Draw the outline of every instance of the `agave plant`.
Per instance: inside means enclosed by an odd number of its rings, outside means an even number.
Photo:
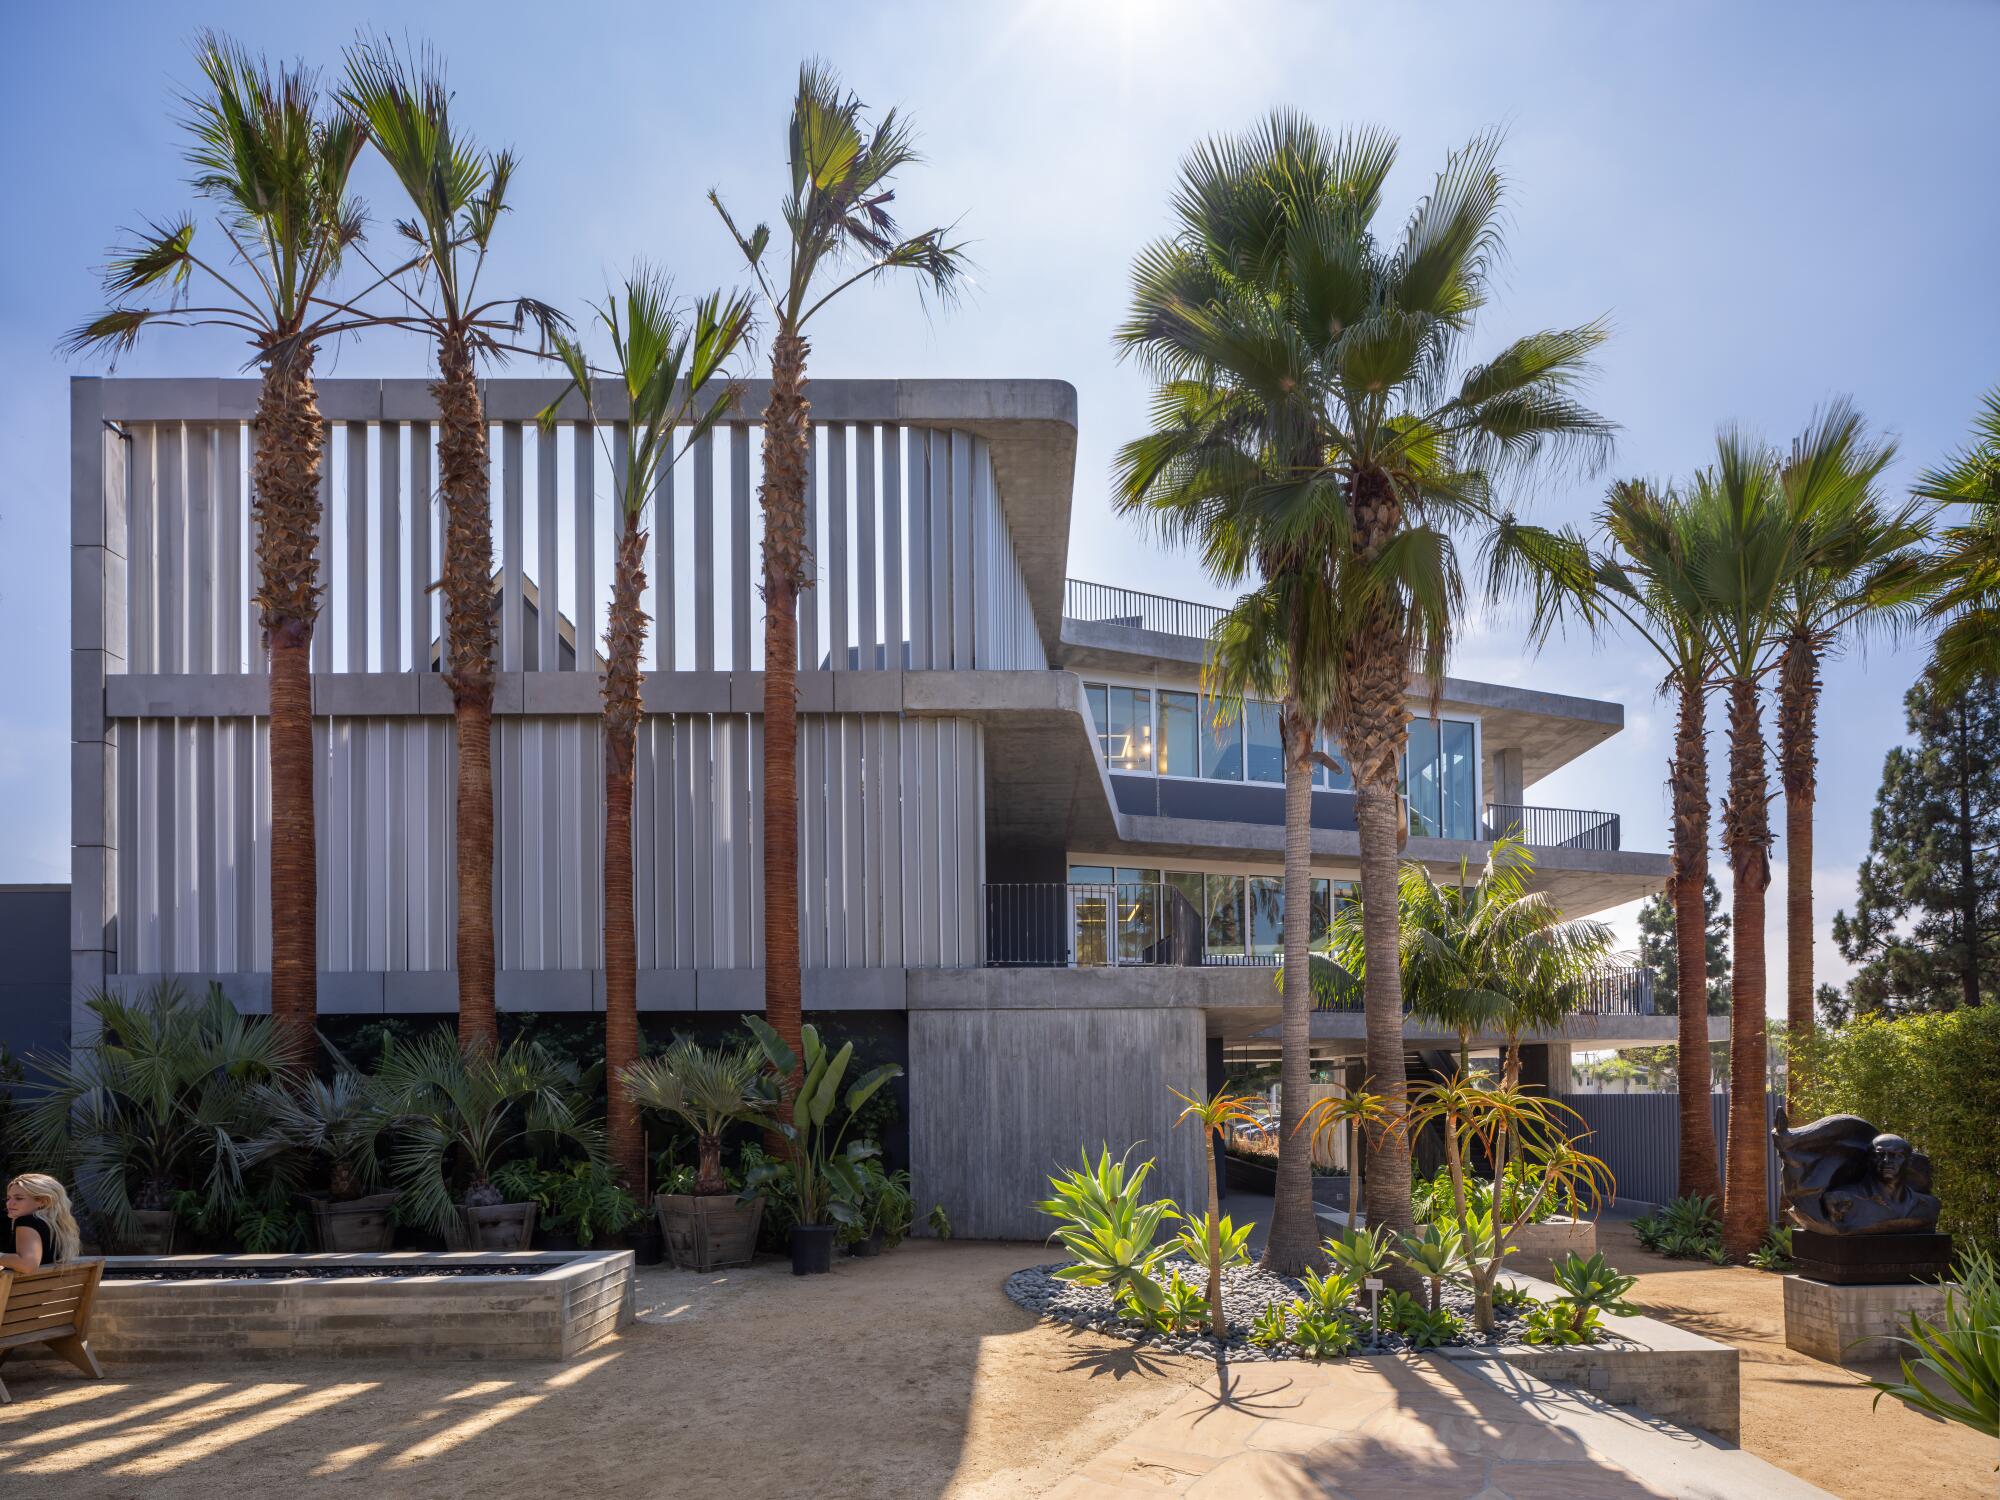
[[[81,1201],[114,1240],[130,1240],[136,1229],[133,1212],[172,1210],[178,1191],[195,1191],[209,1215],[223,1220],[242,1189],[245,1170],[271,1159],[275,1151],[255,1090],[283,1078],[281,1038],[267,1019],[240,1015],[214,984],[199,1001],[176,983],[162,980],[135,1000],[100,992],[86,1002],[99,1027],[97,1040],[73,1048],[66,1056],[33,1059],[44,1080],[29,1086],[20,1124],[24,1144],[38,1159],[71,1161]]]
[[[621,1074],[623,1093],[637,1108],[671,1114],[685,1123],[696,1135],[699,1163],[692,1191],[698,1196],[718,1196],[728,1192],[721,1161],[722,1138],[730,1126],[739,1122],[765,1124],[771,1103],[759,1087],[760,1060],[750,1048],[708,1049],[682,1037],[661,1056],[636,1063]]]
[[[1630,1316],[1639,1312],[1638,1308],[1623,1299],[1636,1283],[1637,1277],[1620,1273],[1608,1266],[1601,1250],[1588,1258],[1572,1253],[1553,1264],[1551,1276],[1563,1294],[1556,1303],[1566,1309],[1574,1331],[1582,1335],[1598,1314]]]
[[[395,1120],[399,1139],[392,1156],[391,1175],[399,1191],[406,1220],[439,1233],[451,1229],[459,1206],[490,1207],[505,1200],[492,1184],[493,1173],[510,1157],[567,1144],[600,1162],[604,1149],[601,1129],[579,1112],[576,1074],[531,1042],[518,1041],[501,1051],[462,1051],[450,1035],[436,1030],[415,1044],[388,1046],[377,1076]]]
[[[1429,1311],[1436,1312],[1440,1309],[1441,1283],[1460,1262],[1464,1247],[1462,1236],[1455,1228],[1428,1222],[1417,1236],[1401,1236],[1400,1260],[1427,1282]]]
[[[1957,1288],[1946,1285],[1944,1311],[1934,1323],[1910,1314],[1907,1335],[1896,1340],[1915,1351],[1917,1358],[1900,1360],[1902,1381],[1869,1381],[1877,1391],[1876,1405],[1883,1395],[1892,1395],[1919,1411],[1965,1425],[1992,1437],[2000,1437],[2000,1269],[1990,1254],[1975,1247],[1964,1252],[1959,1263]]]
[[[1166,1307],[1165,1293],[1156,1278],[1156,1270],[1174,1247],[1154,1244],[1164,1224],[1182,1217],[1177,1206],[1168,1199],[1143,1200],[1143,1188],[1154,1163],[1149,1159],[1128,1172],[1129,1150],[1114,1162],[1106,1145],[1094,1167],[1085,1151],[1078,1169],[1049,1178],[1053,1196],[1033,1206],[1060,1222],[1053,1234],[1075,1258],[1074,1263],[1056,1270],[1055,1277],[1081,1285],[1110,1287],[1116,1300],[1131,1300],[1156,1314]]]

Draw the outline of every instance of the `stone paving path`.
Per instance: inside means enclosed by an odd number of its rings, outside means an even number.
[[[1236,1500],[1293,1500],[1328,1496],[1359,1500],[1625,1500],[1709,1497],[1719,1500],[1824,1500],[1824,1493],[1739,1450],[1717,1448],[1677,1429],[1538,1384],[1499,1364],[1436,1361],[1421,1357],[1356,1359],[1333,1364],[1245,1364],[1205,1382],[1049,1492],[1050,1500],[1127,1500],[1136,1495],[1178,1495]]]

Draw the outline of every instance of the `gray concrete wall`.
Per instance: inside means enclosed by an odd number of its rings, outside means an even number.
[[[62,1052],[67,1049],[70,1026],[71,956],[69,949],[70,889],[61,885],[0,885],[0,1044],[17,1062],[38,1051]]]
[[[1055,1226],[1029,1205],[1048,1196],[1049,1173],[1075,1164],[1080,1150],[1108,1145],[1115,1157],[1131,1145],[1133,1162],[1156,1159],[1148,1188],[1192,1208],[1206,1191],[1200,1137],[1190,1128],[1174,1128],[1181,1104],[1169,1090],[1198,1095],[1205,1076],[1204,1020],[1192,1009],[913,1010],[909,1025],[911,1170],[920,1223],[932,1203],[943,1203],[957,1235],[969,1238],[1041,1240]]]

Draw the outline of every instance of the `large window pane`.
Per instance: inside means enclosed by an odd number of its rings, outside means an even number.
[[[1182,947],[1177,951],[1176,962],[1192,962],[1195,953],[1205,940],[1205,883],[1203,873],[1196,871],[1171,870],[1163,872],[1162,931]]]
[[[1438,724],[1432,720],[1420,718],[1409,725],[1405,775],[1406,794],[1409,802],[1410,830],[1413,837],[1441,837],[1440,787],[1438,757]]]
[[[1151,695],[1149,690],[1112,686],[1107,689],[1107,717],[1103,738],[1104,755],[1110,770],[1131,773],[1151,773],[1153,769]]]
[[[1201,756],[1202,774],[1209,779],[1239,781],[1243,779],[1242,750],[1243,724],[1240,716],[1233,715],[1220,723],[1216,722],[1217,701],[1206,697],[1202,701],[1203,731]]]
[[[1105,753],[1104,748],[1108,727],[1107,687],[1102,684],[1086,684],[1085,690],[1092,717],[1094,731],[1099,741],[1101,756]]]
[[[1353,786],[1352,779],[1336,741],[1323,733],[1318,740],[1319,748],[1336,762],[1339,769],[1331,772],[1323,764],[1315,767],[1315,785],[1323,789],[1351,791]]]
[[[1311,906],[1309,928],[1309,946],[1316,950],[1324,950],[1329,946],[1333,913],[1331,881],[1325,878],[1314,878],[1311,883]]]
[[[1281,878],[1252,877],[1248,881],[1251,952],[1261,955],[1275,955],[1282,951],[1283,883]]]
[[[1242,907],[1242,877],[1210,874],[1206,878],[1207,916],[1206,950],[1213,956],[1241,955],[1244,951],[1244,927]]]
[[[1116,873],[1117,957],[1120,963],[1152,962],[1160,937],[1161,876],[1158,869],[1119,867]]]
[[[1163,690],[1160,697],[1159,774],[1196,777],[1199,773],[1197,754],[1198,730],[1198,699],[1195,693]]]
[[[1245,702],[1244,709],[1248,779],[1253,781],[1283,783],[1283,753],[1279,730],[1279,711],[1276,705],[1257,702]]]
[[[1465,721],[1447,720],[1442,723],[1440,762],[1442,798],[1442,825],[1445,838],[1470,839],[1477,836],[1478,810],[1476,804],[1476,758],[1474,746],[1474,725]]]

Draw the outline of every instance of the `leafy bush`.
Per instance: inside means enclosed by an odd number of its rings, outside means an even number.
[[[1290,1341],[1290,1315],[1287,1307],[1275,1303],[1263,1308],[1254,1319],[1248,1336],[1251,1344],[1268,1349],[1280,1346]],[[1304,1303],[1293,1303],[1293,1307],[1303,1308]]]
[[[1293,1346],[1309,1358],[1324,1359],[1340,1357],[1352,1352],[1359,1342],[1358,1335],[1351,1321],[1343,1315],[1312,1310],[1301,1303],[1294,1303],[1297,1312],[1291,1336]]]
[[[1158,1307],[1148,1307],[1129,1284],[1119,1292],[1121,1311],[1153,1333],[1164,1334],[1199,1332],[1208,1321],[1210,1311],[1208,1301],[1201,1287],[1188,1283],[1177,1269],[1165,1287],[1160,1289],[1162,1301]]]
[[[1706,1259],[1725,1265],[1728,1259],[1721,1246],[1721,1225],[1714,1198],[1704,1195],[1686,1195],[1666,1205],[1658,1215],[1640,1216],[1633,1221],[1634,1232],[1643,1248],[1667,1258],[1678,1259]]]
[[[1789,1272],[1792,1268],[1792,1230],[1788,1227],[1774,1225],[1770,1229],[1762,1246],[1750,1255],[1749,1262],[1754,1268],[1775,1273]]]
[[[1441,1283],[1461,1261],[1464,1247],[1462,1237],[1456,1229],[1446,1224],[1433,1223],[1424,1226],[1419,1237],[1402,1236],[1398,1256],[1409,1269],[1425,1279],[1429,1291],[1428,1306],[1432,1311],[1440,1307]]]
[[[2000,1255],[2000,1132],[1993,1125],[2000,1117],[2000,1006],[1988,1005],[1946,1012],[1910,1015],[1890,1021],[1870,1015],[1837,1030],[1819,1030],[1795,1044],[1791,1064],[1802,1101],[1795,1113],[1800,1120],[1844,1111],[1862,1116],[1882,1130],[1901,1133],[1931,1157],[1942,1210],[1939,1228],[1954,1235],[1960,1244]]]
[[[552,1231],[573,1235],[583,1248],[590,1248],[600,1236],[621,1234],[645,1215],[635,1198],[619,1185],[607,1163],[580,1158],[544,1174],[538,1199],[545,1226]]]
[[[1307,1304],[1312,1311],[1329,1316],[1343,1313],[1348,1308],[1360,1286],[1362,1278],[1344,1270],[1334,1270],[1323,1275],[1308,1267],[1303,1278]]]
[[[1522,1284],[1509,1282],[1497,1282],[1493,1289],[1491,1298],[1493,1307],[1499,1311],[1515,1311],[1527,1309],[1542,1305]]]
[[[1449,1309],[1426,1309],[1419,1305],[1398,1322],[1396,1330],[1412,1348],[1422,1349],[1458,1342],[1465,1332],[1463,1319]]]
[[[1572,1346],[1594,1343],[1601,1332],[1596,1309],[1585,1309],[1579,1316],[1559,1304],[1536,1305],[1529,1311],[1523,1337],[1527,1344],[1549,1346]]]
[[[1325,1240],[1323,1249],[1336,1265],[1349,1274],[1357,1285],[1368,1278],[1381,1276],[1391,1263],[1396,1236],[1388,1227],[1376,1228],[1350,1228],[1345,1233]]]
[[[935,1203],[927,1216],[927,1223],[933,1235],[940,1240],[951,1240],[953,1232],[949,1217],[942,1203]]]
[[[1907,1335],[1897,1339],[1917,1352],[1916,1360],[1901,1359],[1901,1382],[1872,1381],[1878,1406],[1882,1395],[1892,1395],[1921,1412],[1966,1425],[1991,1437],[2000,1437],[2000,1268],[1989,1253],[1975,1246],[1960,1258],[1957,1288],[1946,1287],[1943,1316],[1935,1323],[1909,1315]]]
[[[1602,1251],[1587,1258],[1571,1253],[1553,1264],[1551,1275],[1562,1294],[1549,1307],[1568,1317],[1572,1331],[1579,1336],[1574,1342],[1593,1343],[1600,1313],[1627,1316],[1636,1314],[1639,1309],[1624,1300],[1624,1296],[1636,1283],[1636,1277],[1620,1273],[1608,1266]]]
[[[1563,1179],[1543,1189],[1547,1172],[1543,1164],[1516,1160],[1509,1163],[1503,1175],[1501,1206],[1503,1220],[1538,1225],[1558,1215],[1574,1216],[1579,1207],[1574,1190]],[[1418,1226],[1451,1220],[1455,1214],[1453,1190],[1449,1168],[1440,1166],[1431,1177],[1415,1179],[1412,1191],[1413,1215]],[[1465,1184],[1468,1207],[1480,1213],[1492,1209],[1493,1189],[1491,1181],[1467,1173]]]
[[[1383,1327],[1399,1332],[1403,1325],[1426,1313],[1428,1309],[1427,1304],[1420,1298],[1410,1293],[1389,1289],[1381,1293],[1377,1315]]]

